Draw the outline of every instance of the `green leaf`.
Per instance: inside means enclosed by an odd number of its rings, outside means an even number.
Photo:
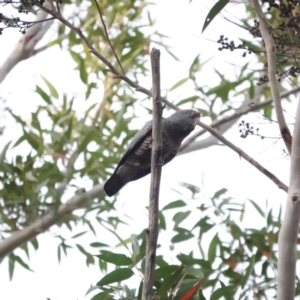
[[[15,266],[15,258],[14,254],[10,254],[12,255],[9,255],[9,276],[10,280],[12,280]]]
[[[108,247],[110,246],[104,243],[98,242],[94,242],[89,245],[92,247]]]
[[[185,83],[189,80],[189,78],[185,78],[181,80],[180,80],[170,88],[170,91],[174,90]]]
[[[274,105],[271,104],[264,106],[264,108],[263,108],[265,116],[269,119],[270,119],[272,118],[273,106]]]
[[[175,222],[174,227],[174,228],[178,227],[178,225],[190,215],[191,211],[188,211],[184,212],[180,212],[176,213],[173,217],[173,221]]]
[[[32,271],[28,265],[29,264],[27,264],[21,259],[22,258],[16,255],[14,255],[15,261],[17,262],[26,269],[30,271]]]
[[[229,2],[229,0],[219,0],[212,8],[209,12],[206,18],[202,29],[202,34],[208,26],[212,21],[220,12]]]
[[[181,266],[177,265],[165,265],[167,266],[163,266],[155,270],[154,275],[154,281],[161,280],[159,279],[164,279],[168,278],[171,274],[175,272],[181,268]]]
[[[30,242],[36,251],[37,249],[38,251],[39,246],[37,238],[33,238]]]
[[[95,255],[99,258],[104,261],[114,264],[118,266],[122,266],[129,265],[133,263],[131,259],[132,258],[130,258],[123,254],[119,254],[104,250],[102,250],[100,255]]]
[[[3,149],[0,155],[0,164],[2,164],[5,158],[6,154],[7,151],[11,143],[11,141],[7,143]]]
[[[161,210],[165,210],[181,207],[186,206],[186,203],[182,200],[176,200],[178,201],[174,201],[168,204],[161,209]]]
[[[177,103],[177,106],[179,106],[183,104],[191,102],[193,103],[200,98],[198,97],[200,96],[194,95],[196,96],[192,96],[181,100]]]
[[[93,83],[88,84],[88,86],[85,97],[86,101],[88,99],[91,93],[92,89],[96,89],[97,88],[97,84],[95,82],[91,82]]]
[[[125,242],[115,231],[108,228],[104,225],[101,223],[102,226],[107,230],[116,236],[120,243],[128,250],[129,250],[129,249],[126,243]]]
[[[96,286],[90,286],[90,287],[87,291],[85,295],[86,296],[93,291],[97,289],[100,289]]]
[[[221,189],[219,191],[215,192],[214,196],[212,197],[213,201],[214,199],[218,199],[221,195],[225,194],[228,190],[225,188]]]
[[[53,97],[56,99],[58,99],[59,96],[57,91],[54,87],[46,78],[41,75],[42,78],[48,87],[51,95]]]
[[[191,192],[193,196],[198,193],[200,192],[200,188],[198,186],[184,182],[179,182],[179,186],[180,185],[186,188],[190,191],[191,191]]]
[[[39,151],[39,142],[40,140],[38,136],[31,132],[30,133],[26,132],[23,128],[23,134],[28,143],[32,146],[32,148],[36,150],[38,153]]]
[[[159,225],[160,229],[166,230],[166,223],[165,218],[162,212],[163,211],[159,211]]]
[[[204,297],[203,292],[200,288],[199,293],[199,300],[206,300],[205,295]]]
[[[210,263],[213,263],[216,257],[217,246],[218,246],[220,241],[218,235],[218,233],[216,233],[216,234],[213,238],[209,246],[208,253],[208,259]]]
[[[254,267],[255,261],[255,255],[253,255],[250,260],[249,266],[247,267],[246,272],[243,278],[241,283],[242,289],[244,288],[251,274]]]
[[[262,217],[265,217],[265,213],[263,211],[256,202],[250,199],[247,199],[254,207],[257,211]]]
[[[234,294],[235,290],[236,292],[236,287],[232,285],[226,287],[222,281],[219,281],[221,285],[221,288],[218,289],[213,292],[210,298],[210,300],[217,300],[222,299],[231,300],[235,298],[233,298]]]
[[[128,279],[134,275],[133,271],[131,269],[127,268],[121,268],[113,271],[104,276],[97,284],[97,286],[101,286],[111,284],[111,283],[120,282],[124,280]]]
[[[225,286],[225,285],[220,279],[219,281],[221,285],[222,290],[223,288],[223,295],[226,300],[232,300],[232,296],[234,295],[231,295],[227,286]]]
[[[198,54],[195,58],[191,65],[189,70],[189,74],[190,78],[195,79],[195,73],[196,73],[200,70],[201,66],[199,56],[200,58],[200,54]]]
[[[36,86],[36,91],[42,98],[42,100],[43,98],[45,102],[50,105],[51,104],[52,104],[51,98],[37,85]]]
[[[171,241],[172,243],[176,243],[188,240],[189,239],[194,237],[194,236],[191,232],[191,231],[186,229],[177,227],[174,231],[178,232],[178,234],[173,237],[172,237]]]
[[[139,245],[137,237],[135,234],[132,234],[131,236],[131,240],[132,248],[133,256],[136,257],[138,256],[140,252],[139,249]]]
[[[180,268],[172,274],[169,274],[169,276],[165,278],[163,282],[159,288],[157,293],[159,297],[160,296],[166,295],[169,290],[179,281],[182,276],[182,274],[183,266],[180,266]]]
[[[101,292],[97,294],[92,297],[91,300],[112,300],[113,298],[113,296],[108,292]]]
[[[80,61],[79,67],[80,77],[83,83],[87,84],[88,75],[86,69],[85,65],[85,61],[86,60],[82,59]]]
[[[87,231],[82,231],[84,232],[81,232],[72,236],[71,239],[74,239],[79,237],[85,234]]]

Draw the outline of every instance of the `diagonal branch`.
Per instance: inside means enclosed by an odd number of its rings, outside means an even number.
[[[212,128],[204,123],[200,121],[199,120],[197,124],[209,132],[219,140],[225,144],[227,146],[237,153],[251,164],[271,180],[279,187],[277,188],[284,190],[287,194],[288,190],[288,187],[282,182],[273,174],[266,169],[255,160],[238,147],[236,146],[225,138]]]
[[[268,74],[272,96],[273,98],[275,111],[277,116],[278,123],[280,130],[280,132],[287,148],[288,152],[291,153],[292,136],[288,127],[286,123],[281,104],[280,95],[278,89],[277,79],[276,74],[276,45],[272,36],[269,31],[267,20],[262,10],[258,0],[252,0],[255,9],[259,19],[259,25],[261,34],[264,41],[267,54]]]

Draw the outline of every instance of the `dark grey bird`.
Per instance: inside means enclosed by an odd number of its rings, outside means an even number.
[[[123,155],[113,174],[107,181],[104,186],[104,190],[108,196],[113,196],[127,183],[142,178],[151,172],[151,157],[152,135],[152,121],[149,121],[144,125],[142,129],[138,131],[130,143],[128,148]],[[162,118],[161,126],[163,143],[162,154],[163,166],[174,158],[178,151],[184,138],[188,136],[194,129],[196,120],[200,117],[200,113],[193,110],[181,110],[166,118]]]

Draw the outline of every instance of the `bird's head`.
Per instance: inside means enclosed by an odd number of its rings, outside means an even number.
[[[196,111],[189,109],[187,110],[180,110],[175,113],[168,118],[168,121],[172,122],[180,131],[184,132],[185,135],[187,135],[192,131],[194,130],[196,123],[200,116],[200,113]]]

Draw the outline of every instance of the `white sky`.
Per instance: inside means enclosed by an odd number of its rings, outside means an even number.
[[[238,52],[218,52],[217,45],[204,39],[217,40],[222,33],[235,40],[247,34],[238,28],[219,18],[210,25],[203,36],[201,33],[202,26],[209,7],[213,5],[213,1],[184,1],[164,0],[158,1],[158,5],[152,8],[152,16],[155,16],[157,29],[171,38],[167,41],[174,47],[173,51],[182,62],[177,63],[161,48],[161,59],[162,87],[165,91],[188,75],[188,69],[195,56],[201,53],[201,60],[212,58],[200,75],[203,84],[211,87],[218,84],[217,78],[211,70],[216,68],[230,78],[236,73],[240,72],[240,68],[233,68],[225,60],[241,66],[245,61]],[[269,180],[231,150],[225,147],[211,147],[211,148],[178,157],[171,163],[164,167],[161,188],[161,208],[176,197],[175,193],[170,191],[176,182],[182,181],[201,186],[204,179],[203,194],[209,198],[218,190],[225,187],[229,190],[228,194],[241,201],[250,198],[261,204],[268,200],[270,206],[285,203],[286,194],[281,191]],[[70,235],[65,229],[55,228],[39,236],[40,249],[35,253],[31,252],[30,266],[35,272],[29,272],[17,265],[12,283],[9,281],[7,261],[1,264],[0,273],[0,298],[7,300],[23,299],[38,300],[47,299],[56,300],[91,299],[83,296],[91,284],[95,284],[102,276],[98,267],[86,267],[84,257],[76,250],[70,251],[68,257],[59,264],[57,260],[57,249],[58,239],[54,238],[55,234]],[[78,73],[73,71],[75,65],[66,52],[62,54],[58,47],[54,47],[49,50],[19,64],[9,75],[1,86],[1,95],[7,98],[7,103],[15,113],[28,118],[39,102],[39,97],[33,92],[36,84],[43,85],[39,75],[45,76],[60,92],[79,95],[85,91],[83,86],[78,83]],[[239,139],[237,124],[225,136],[251,155],[287,184],[289,175],[289,159],[282,157],[282,141],[272,146],[273,140],[261,141],[257,138]],[[150,175],[140,180],[129,184],[121,191],[118,203],[120,215],[128,215],[133,219],[130,226],[120,233],[124,239],[133,233],[137,234],[147,226],[147,213],[145,208],[148,204],[148,195]],[[20,35],[16,30],[5,31],[1,38],[1,48],[0,65],[13,48]],[[102,228],[96,225],[98,236],[94,237],[91,233],[77,240],[79,244],[86,245],[96,241],[117,245],[117,240]],[[1,144],[4,145],[12,138],[21,132],[7,119],[5,135],[1,137]],[[193,91],[186,87],[167,94],[169,99],[180,99],[193,95]],[[232,18],[243,15],[243,4],[239,5],[228,5],[227,10],[232,14]],[[251,226],[257,226],[253,222],[253,211],[250,206],[247,210],[245,223]],[[277,127],[273,126],[262,126],[269,136],[277,136]],[[168,250],[168,245],[163,245],[161,251],[169,254],[172,261],[177,254]],[[257,122],[265,122],[256,116],[243,118]],[[166,236],[166,232],[159,238],[162,244]],[[290,104],[289,109],[292,115],[294,107]],[[82,231],[79,226],[73,234]],[[294,121],[291,116],[289,122]],[[152,82],[150,76],[148,82]]]

